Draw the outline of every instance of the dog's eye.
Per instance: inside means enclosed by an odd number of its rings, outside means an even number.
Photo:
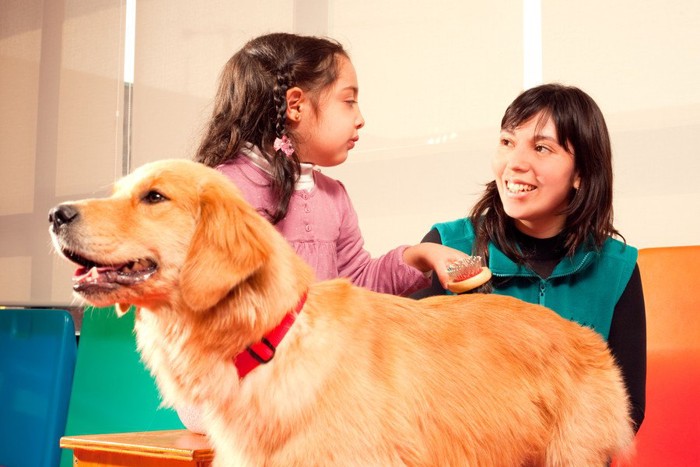
[[[143,201],[150,204],[156,204],[168,200],[168,198],[159,192],[154,190],[151,190],[145,194],[142,198]]]

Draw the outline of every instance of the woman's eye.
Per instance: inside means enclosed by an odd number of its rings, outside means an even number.
[[[145,194],[142,199],[145,202],[151,204],[156,204],[168,200],[168,198],[159,192],[155,190],[151,190]]]
[[[539,153],[548,153],[552,151],[548,148],[548,147],[540,145],[536,145],[538,146],[535,146],[535,150]]]
[[[512,142],[509,139],[505,138],[501,138],[500,140],[500,144],[503,146],[512,146]]]

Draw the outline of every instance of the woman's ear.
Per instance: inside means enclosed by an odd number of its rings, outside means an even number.
[[[298,122],[301,118],[301,113],[303,105],[306,101],[306,97],[304,91],[298,87],[293,87],[287,90],[286,95],[287,106],[286,113],[287,119],[293,122]]]
[[[573,187],[576,191],[577,190],[579,189],[581,180],[580,175],[579,176],[577,172],[574,177],[573,183]]]

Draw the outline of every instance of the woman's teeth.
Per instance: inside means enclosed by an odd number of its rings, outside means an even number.
[[[506,182],[506,187],[509,192],[514,193],[528,192],[534,190],[535,188],[534,186],[530,185],[522,184],[518,183]]]

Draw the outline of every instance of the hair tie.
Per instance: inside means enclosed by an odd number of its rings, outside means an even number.
[[[291,141],[287,136],[288,135],[284,135],[280,138],[276,138],[274,141],[273,146],[276,151],[281,150],[287,157],[291,157],[294,152],[294,148]]]

